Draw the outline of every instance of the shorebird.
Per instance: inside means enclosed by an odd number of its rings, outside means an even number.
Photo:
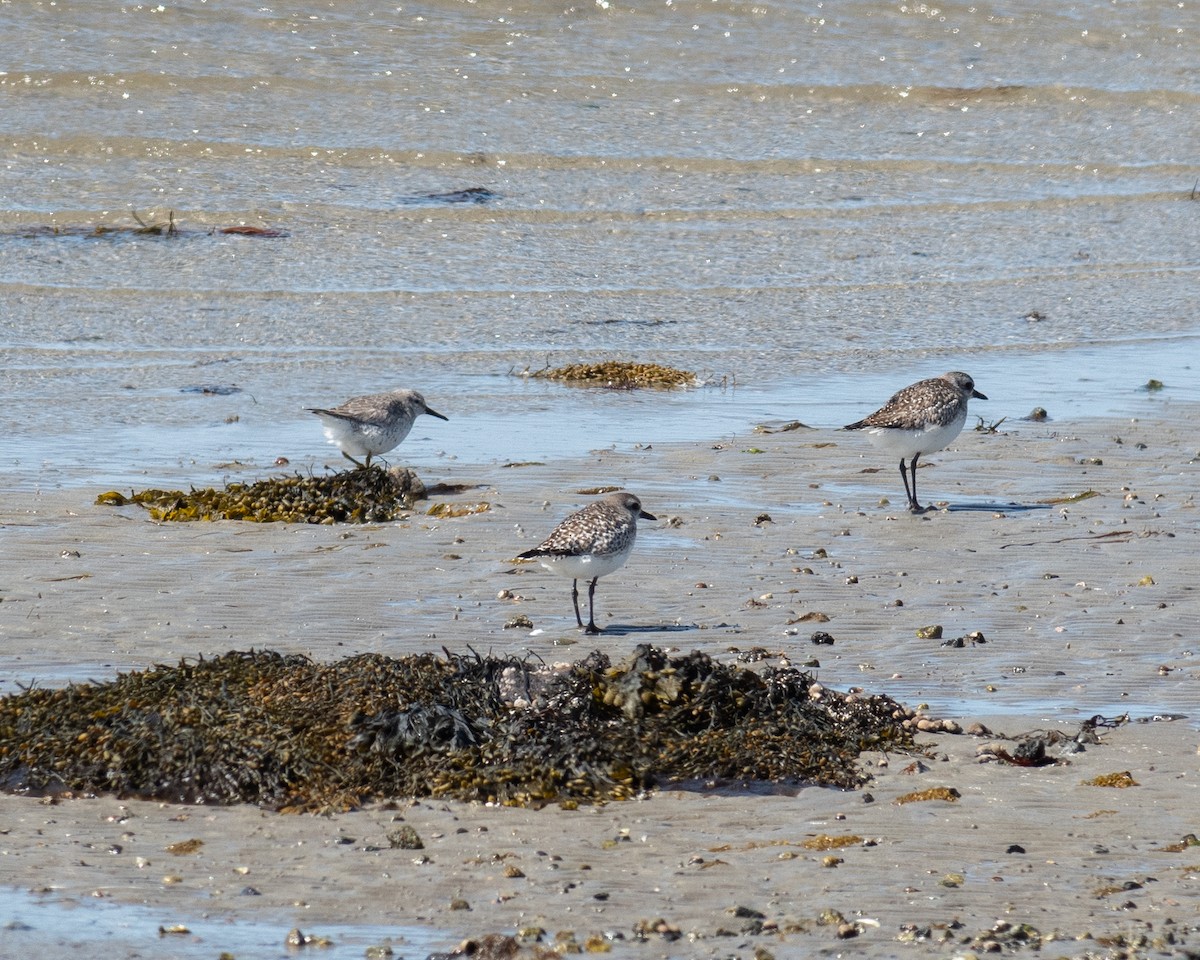
[[[883,407],[861,420],[845,426],[844,430],[866,430],[872,443],[884,451],[900,458],[900,471],[906,491],[910,512],[917,513],[925,512],[917,500],[916,481],[917,460],[921,454],[932,453],[945,447],[957,437],[965,423],[969,398],[989,399],[976,390],[973,379],[967,373],[952,371],[939,377],[922,380],[904,388],[893,395]],[[910,458],[906,474],[905,458]]]
[[[408,389],[397,389],[387,393],[358,396],[330,409],[307,408],[322,420],[326,437],[340,448],[343,456],[361,468],[369,468],[372,457],[392,450],[408,435],[416,417],[424,413],[443,420],[449,419],[428,407],[420,392]],[[355,456],[365,456],[365,463],[358,460]]]
[[[643,510],[640,499],[632,493],[618,491],[594,502],[563,520],[539,546],[518,555],[518,559],[537,559],[543,567],[557,574],[572,578],[572,598],[578,626],[588,634],[597,634],[601,632],[594,622],[594,593],[598,579],[620,568],[628,559],[636,539],[638,519],[656,520],[657,518]],[[580,614],[578,581],[588,578],[589,621],[585,628]]]

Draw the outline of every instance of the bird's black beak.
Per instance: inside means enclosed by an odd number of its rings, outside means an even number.
[[[643,509],[639,514],[639,518],[643,519],[652,520],[657,520],[657,517],[646,512]]]
[[[424,412],[427,414],[443,420],[447,422],[449,418],[438,412],[430,408],[426,407]]]
[[[978,399],[987,400],[988,397],[976,390],[972,390],[972,397]]]

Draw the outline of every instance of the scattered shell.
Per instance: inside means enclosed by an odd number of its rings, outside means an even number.
[[[662,918],[644,919],[636,921],[633,926],[633,932],[638,939],[645,940],[652,936],[658,936],[669,941],[678,940],[682,935],[679,926],[669,922]]]
[[[329,938],[318,935],[305,934],[298,928],[294,928],[288,932],[285,941],[285,946],[291,948],[308,947],[306,946],[328,947],[334,944]]]

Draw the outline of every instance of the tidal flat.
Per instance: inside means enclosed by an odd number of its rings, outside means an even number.
[[[38,922],[38,899],[140,905],[166,927],[206,916],[235,921],[206,933],[197,949],[236,951],[238,922],[311,930],[350,924],[425,931],[431,939],[395,951],[419,956],[489,932],[612,947],[615,956],[720,956],[763,949],[777,955],[931,956],[1039,947],[1054,956],[1119,956],[1196,948],[1200,871],[1197,825],[1197,551],[1195,407],[1183,403],[1152,418],[1002,423],[995,432],[969,429],[920,471],[922,494],[947,508],[917,518],[904,511],[899,476],[860,437],[775,423],[718,441],[600,451],[581,459],[492,469],[473,478],[417,466],[425,483],[476,481],[458,497],[492,507],[463,517],[430,516],[420,503],[406,521],[375,525],[153,523],[142,508],[95,505],[85,489],[16,494],[3,503],[5,694],[236,650],[271,649],[328,662],[352,655],[474,650],[572,662],[599,646],[616,661],[644,642],[730,661],[745,653],[807,666],[826,688],[883,694],[977,734],[922,733],[923,754],[864,754],[860,790],[730,783],[659,789],[639,798],[566,811],[402,798],[328,816],[284,815],[249,805],[193,806],[97,797],[0,797],[6,881],[15,889],[45,891],[7,911],[27,925],[2,932],[5,948],[53,943],[58,932]],[[598,639],[576,633],[566,582],[509,560],[589,496],[592,482],[634,489],[660,522],[645,525],[631,561],[597,589]],[[1047,734],[1049,765],[1024,768],[997,758],[1034,730]],[[1118,721],[1077,752],[1060,747],[1095,716]],[[386,836],[406,825],[422,838],[421,851],[392,848]],[[505,629],[521,613],[532,626]],[[195,839],[187,855],[167,849]]]

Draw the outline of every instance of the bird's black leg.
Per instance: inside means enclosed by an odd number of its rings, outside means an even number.
[[[351,462],[361,469],[365,469],[369,465],[370,459],[370,455],[367,456],[367,464],[365,465],[344,451],[342,451],[342,455]]]
[[[913,455],[909,463],[909,467],[912,479],[910,499],[910,510],[915,513],[920,513],[924,512],[917,499],[916,478],[917,461],[919,457],[919,453]]]
[[[573,579],[572,590],[572,596],[574,608],[578,626],[581,628],[584,626],[580,614],[578,599],[577,579]]]
[[[596,625],[594,621],[594,592],[599,578],[595,577],[590,581],[589,588],[589,622],[585,632],[590,635],[600,634],[601,630]]]
[[[905,460],[901,457],[899,468],[908,501],[909,509],[912,509],[914,502],[914,495],[910,488]]]

